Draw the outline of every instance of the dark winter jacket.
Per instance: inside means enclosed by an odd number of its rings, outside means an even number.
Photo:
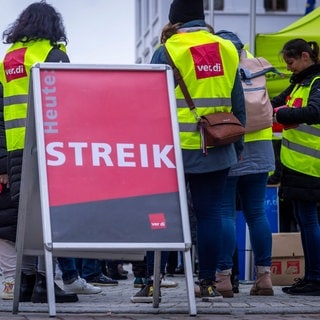
[[[320,80],[320,78],[313,83],[310,93],[307,108],[288,108],[282,109],[277,112],[277,121],[282,124],[292,124],[305,123],[309,125],[316,124],[320,123]],[[290,94],[295,84],[299,83],[302,85],[308,85],[316,75],[320,77],[320,65],[313,65],[308,68],[304,70],[300,73],[291,77],[291,85],[278,96],[271,100],[272,106],[275,107],[282,106],[286,104],[286,99]]]
[[[279,196],[288,199],[299,199],[307,201],[320,201],[320,178],[310,176],[307,171],[303,174],[288,168],[284,167],[282,175],[281,184],[279,191]],[[282,124],[287,125],[305,123],[309,125],[316,124],[320,124],[320,78],[313,83],[308,100],[307,106],[303,108],[286,108],[278,110],[277,115],[277,121]],[[291,85],[278,96],[271,100],[273,107],[282,106],[286,104],[286,99],[290,94],[295,84],[299,83],[302,85],[309,85],[312,80],[315,76],[320,76],[320,65],[313,65],[298,74],[293,75],[291,78]]]
[[[6,185],[2,184],[0,187],[1,188],[0,199],[0,238],[2,239],[9,240],[15,242],[16,234],[18,210],[14,204],[11,199],[10,192]],[[0,84],[0,174],[7,174],[7,156],[5,134],[4,128],[3,113],[3,96],[2,87]]]

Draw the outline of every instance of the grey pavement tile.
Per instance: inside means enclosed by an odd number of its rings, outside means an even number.
[[[132,304],[129,298],[139,290],[133,287],[133,276],[131,272],[127,280],[120,280],[117,287],[102,287],[102,293],[89,295],[79,295],[79,303],[56,304],[56,315],[58,320],[89,319],[122,319],[133,320],[162,319],[167,320],[184,318],[189,315],[189,306],[186,288],[186,279],[182,276],[176,276],[168,279],[178,282],[177,288],[161,288],[162,300],[158,308],[154,308],[152,304]],[[293,320],[302,319],[320,319],[320,297],[291,296],[283,293],[280,287],[274,287],[275,295],[269,297],[253,296],[249,295],[251,284],[246,282],[240,285],[240,293],[231,298],[226,298],[221,301],[207,303],[196,298],[197,318],[204,319],[217,319],[222,320],[227,316],[233,319],[260,319],[264,315],[268,320],[275,319],[287,319]],[[0,320],[14,319],[19,320],[37,320],[49,318],[48,304],[19,303],[19,315],[12,315],[12,301],[0,300]],[[313,314],[318,314],[317,318],[313,318]]]

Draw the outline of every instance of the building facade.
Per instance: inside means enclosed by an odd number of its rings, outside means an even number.
[[[256,12],[254,16],[254,33],[270,33],[278,31],[300,18],[305,14],[306,6],[307,1],[303,0],[204,0],[205,16],[206,22],[213,26],[214,30],[229,30],[235,32],[244,43],[250,43],[252,40],[252,13],[250,14],[252,5],[256,7]],[[135,11],[136,33],[135,39],[136,45],[135,63],[149,63],[154,51],[159,44],[159,38],[163,27],[168,21],[168,13],[172,0],[135,0]],[[319,4],[320,0],[316,0],[316,6]]]

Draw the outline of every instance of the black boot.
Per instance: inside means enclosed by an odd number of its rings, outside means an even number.
[[[107,277],[109,277],[114,280],[124,280],[128,279],[127,275],[121,274],[119,273],[118,266],[118,261],[109,261],[108,266]]]
[[[239,293],[239,259],[238,252],[238,248],[237,246],[233,256],[233,265],[232,269],[231,276],[232,289],[234,293]]]
[[[239,293],[239,280],[238,275],[233,275],[232,273],[231,277],[232,289],[234,293]]]
[[[20,295],[19,300],[21,302],[30,302],[31,300],[32,295],[36,280],[36,276],[35,274],[31,275],[27,275],[22,272],[21,275]]]
[[[47,295],[46,282],[46,278],[43,274],[37,273],[36,278],[36,282],[31,299],[31,302],[36,303],[47,303]],[[55,282],[54,284],[55,298],[55,302],[58,303],[77,302],[78,298],[76,294],[72,293],[67,293],[60,288]]]

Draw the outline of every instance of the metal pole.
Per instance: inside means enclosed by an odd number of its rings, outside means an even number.
[[[215,31],[214,24],[214,0],[210,0],[209,8],[210,10],[210,22],[211,26],[214,28]]]
[[[250,46],[249,50],[254,56],[255,54],[255,43],[256,25],[256,0],[251,0],[250,3],[250,29],[249,46]]]

